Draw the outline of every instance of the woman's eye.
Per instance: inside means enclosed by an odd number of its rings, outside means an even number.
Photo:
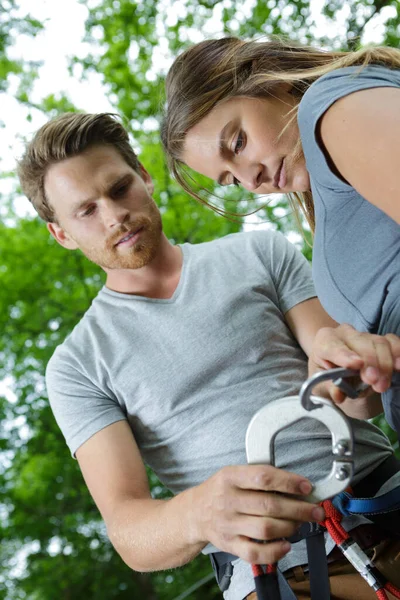
[[[241,185],[240,184],[239,180],[235,177],[233,177],[233,185],[237,186]]]
[[[235,154],[239,152],[243,147],[244,145],[244,136],[242,132],[240,131],[239,133],[236,141],[234,150]]]

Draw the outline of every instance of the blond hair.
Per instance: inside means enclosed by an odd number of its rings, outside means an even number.
[[[163,123],[161,136],[171,172],[186,191],[202,203],[207,204],[217,212],[233,216],[238,214],[226,211],[206,200],[193,189],[193,179],[185,168],[182,158],[186,133],[206,116],[214,107],[230,98],[241,96],[255,98],[264,98],[275,94],[278,86],[283,82],[289,82],[298,105],[304,93],[315,80],[334,69],[356,65],[379,64],[394,68],[400,68],[400,50],[382,47],[367,48],[354,52],[328,52],[278,39],[267,41],[243,41],[237,38],[228,37],[220,39],[204,41],[189,48],[175,60],[166,78],[167,108]],[[314,229],[314,206],[311,192],[289,194],[289,200],[296,212],[297,219],[301,220],[299,211],[304,214],[313,232]],[[302,155],[301,143],[299,138],[297,152],[298,157]],[[296,105],[292,118],[298,116]]]
[[[25,153],[18,163],[18,174],[23,192],[31,202],[41,218],[48,222],[56,222],[56,215],[46,195],[44,184],[46,174],[50,166],[71,157],[78,155],[90,147],[97,145],[108,145],[114,147],[130,167],[139,172],[140,164],[130,144],[128,134],[126,130],[113,114],[107,113],[92,114],[80,113],[65,113],[47,123],[38,130],[31,142],[27,145]]]

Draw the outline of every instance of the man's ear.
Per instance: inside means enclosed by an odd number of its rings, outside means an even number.
[[[147,170],[146,170],[142,164],[141,163],[139,169],[140,167],[139,173],[145,184],[151,196],[153,194],[154,190],[154,184],[150,175]]]
[[[53,222],[47,222],[47,228],[50,233],[59,244],[64,247],[68,249],[74,250],[78,248],[78,246],[75,241],[71,238],[65,230],[57,224]]]

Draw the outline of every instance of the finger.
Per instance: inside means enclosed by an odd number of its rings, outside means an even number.
[[[244,537],[237,537],[231,547],[233,549],[225,550],[235,554],[250,564],[274,564],[280,560],[290,551],[291,547],[290,543],[285,540],[279,540],[271,542],[267,544],[261,544]]]
[[[235,532],[239,535],[248,537],[256,540],[267,541],[276,540],[285,537],[289,537],[295,533],[298,527],[298,523],[294,521],[262,517],[258,517],[246,515],[242,515],[235,520]]]
[[[360,368],[366,370],[368,366],[378,369],[376,371],[370,370],[370,376],[366,375],[367,383],[371,384],[372,380],[376,383],[380,377],[391,376],[394,364],[394,357],[400,356],[400,338],[391,333],[386,336],[376,335],[364,332],[359,332],[349,325],[344,324],[331,331],[325,343],[332,343],[332,355],[335,351],[337,359],[340,346],[340,342],[344,344],[350,353],[353,352],[361,358],[363,362],[362,367],[350,367],[353,368]],[[339,366],[348,366],[342,364]]]
[[[364,365],[366,364],[378,366],[378,360],[376,355],[375,342],[379,337],[369,333],[359,332],[350,326],[346,326],[342,332],[343,338],[349,350],[355,353],[362,358]]]
[[[400,337],[394,334],[386,334],[384,337],[386,338],[391,346],[391,348],[394,364],[394,369],[398,371],[400,371]]]
[[[340,405],[346,398],[346,394],[336,386],[333,383],[329,385],[328,390],[330,397],[334,403]]]
[[[236,511],[241,514],[277,519],[283,519],[300,522],[319,521],[324,518],[324,511],[320,506],[291,497],[269,492],[263,492],[245,491],[238,495],[237,500]]]
[[[313,351],[317,364],[322,364],[324,360],[336,366],[355,369],[359,369],[364,365],[363,358],[353,344],[349,344],[350,340],[359,333],[348,325],[342,325],[336,328],[322,328],[317,335]]]
[[[229,472],[231,477],[231,482],[235,484],[238,488],[249,490],[270,491],[277,491],[285,494],[306,495],[310,493],[312,489],[312,485],[305,477],[279,469],[270,465],[247,465],[245,466],[231,467]]]
[[[337,364],[334,363],[328,360],[326,360],[321,357],[319,357],[319,361],[317,367],[317,371],[318,373],[321,369],[326,370],[331,369],[337,367]],[[314,369],[313,372],[310,372],[310,376],[314,374]],[[310,365],[310,360],[309,363]]]
[[[394,364],[392,353],[392,348],[388,340],[383,337],[373,336],[372,341],[374,347],[376,360],[377,364],[376,367],[367,365],[365,369],[362,370],[362,377],[364,372],[368,382],[376,392],[381,393],[387,390],[390,385]]]
[[[390,342],[386,336],[382,336],[366,333],[361,333],[354,330],[353,334],[349,334],[347,341],[347,345],[359,354],[363,359],[365,369],[369,366],[375,367],[379,370],[391,372],[393,368],[393,362],[392,347]]]

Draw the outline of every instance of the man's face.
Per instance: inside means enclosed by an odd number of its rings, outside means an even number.
[[[70,249],[80,248],[89,259],[104,269],[138,269],[150,263],[156,255],[160,244],[162,229],[160,212],[151,196],[153,185],[149,174],[143,169],[138,173],[129,166],[115,148],[104,145],[90,148],[78,155],[51,166],[46,174],[44,186],[47,197],[56,215],[58,223],[48,223],[49,231],[61,245]]]

